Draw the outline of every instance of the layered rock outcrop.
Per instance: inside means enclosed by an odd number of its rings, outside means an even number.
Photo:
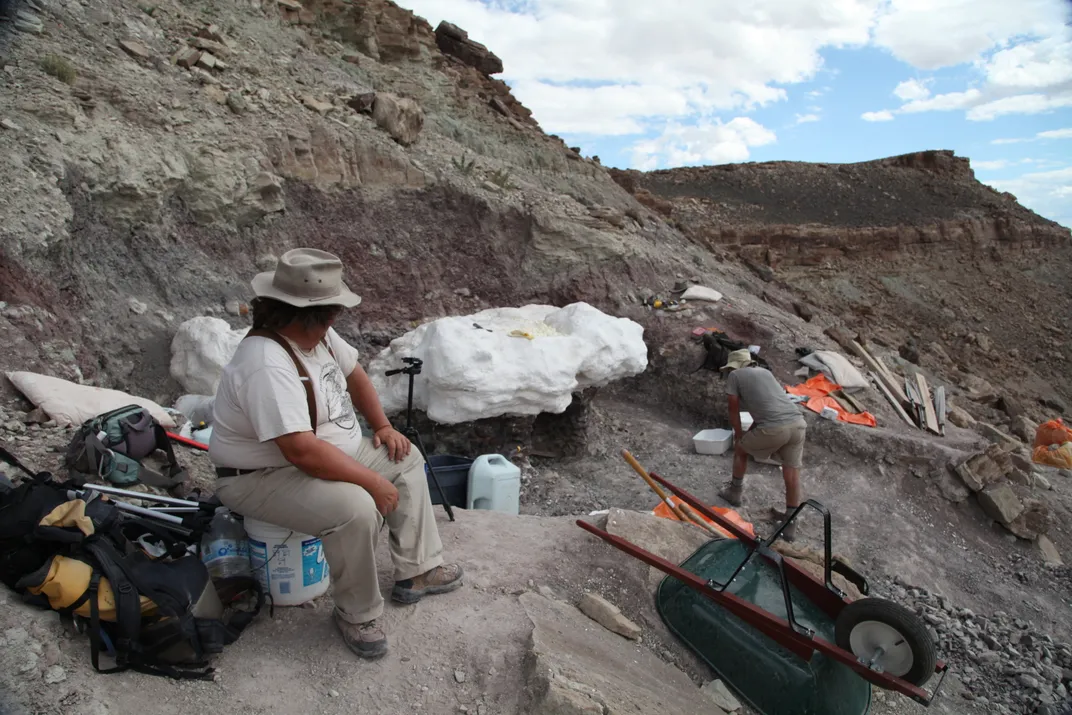
[[[681,168],[651,172],[611,171],[613,178],[640,201],[673,218],[677,227],[704,246],[725,248],[770,265],[817,265],[844,258],[887,258],[932,252],[1007,253],[1072,244],[1071,231],[1024,208],[1009,194],[1000,193],[976,181],[968,159],[946,151],[924,151],[854,164],[817,164],[778,162]]]

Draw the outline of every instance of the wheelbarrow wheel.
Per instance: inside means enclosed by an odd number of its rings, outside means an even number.
[[[936,647],[921,619],[911,611],[888,600],[876,598],[864,598],[851,603],[842,609],[835,622],[835,641],[840,648],[850,651],[865,664],[872,663],[886,673],[918,686],[924,684],[935,671],[937,660]]]

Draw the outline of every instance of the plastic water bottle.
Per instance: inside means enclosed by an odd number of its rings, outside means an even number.
[[[216,509],[208,530],[203,536],[201,556],[213,580],[241,576],[251,576],[249,541],[244,528],[226,507],[221,506]]]

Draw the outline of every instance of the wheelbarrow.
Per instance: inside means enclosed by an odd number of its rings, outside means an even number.
[[[831,559],[831,514],[821,503],[809,499],[791,512],[768,539],[755,538],[684,490],[652,472],[652,479],[735,538],[710,540],[679,566],[580,519],[575,523],[624,552],[668,574],[656,591],[656,606],[665,624],[755,710],[765,715],[864,715],[870,710],[872,685],[900,693],[928,707],[936,697],[949,666],[937,659],[935,647],[925,625],[915,613],[891,601],[870,597],[867,581],[845,563]],[[774,550],[771,546],[806,507],[822,514],[824,527],[824,578],[822,582]],[[831,580],[835,571],[854,584],[865,597],[852,602]],[[922,687],[938,673],[938,680],[930,695]]]

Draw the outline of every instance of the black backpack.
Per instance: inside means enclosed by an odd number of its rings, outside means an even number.
[[[190,517],[191,535],[179,537],[155,520],[127,513],[95,492],[85,492],[87,499],[73,498],[70,491],[79,488],[74,481],[56,483],[48,472],[40,472],[18,486],[0,481],[0,578],[32,605],[57,611],[90,637],[92,665],[102,674],[129,670],[177,678],[213,679],[210,657],[237,639],[262,608],[265,596],[257,580],[249,576],[213,582],[194,545],[199,544],[201,532],[208,519],[197,515]],[[115,666],[101,667],[101,654],[113,657]],[[225,611],[241,602],[249,608]],[[14,459],[0,447],[0,457]],[[155,556],[150,556],[145,549],[151,546]]]
[[[727,334],[720,331],[708,330],[699,339],[705,351],[704,361],[694,372],[704,369],[718,372],[726,365],[732,352],[739,350],[748,349],[748,345],[732,339]],[[752,359],[761,367],[769,370],[769,364],[757,355],[753,354]]]
[[[186,472],[178,463],[166,431],[145,408],[134,403],[99,415],[84,422],[72,438],[66,451],[64,463],[71,478],[81,482],[97,479],[104,479],[117,486],[126,486],[140,481],[151,486],[170,489],[184,482],[187,478]],[[167,455],[167,472],[161,473],[147,467],[141,461],[158,449]]]

